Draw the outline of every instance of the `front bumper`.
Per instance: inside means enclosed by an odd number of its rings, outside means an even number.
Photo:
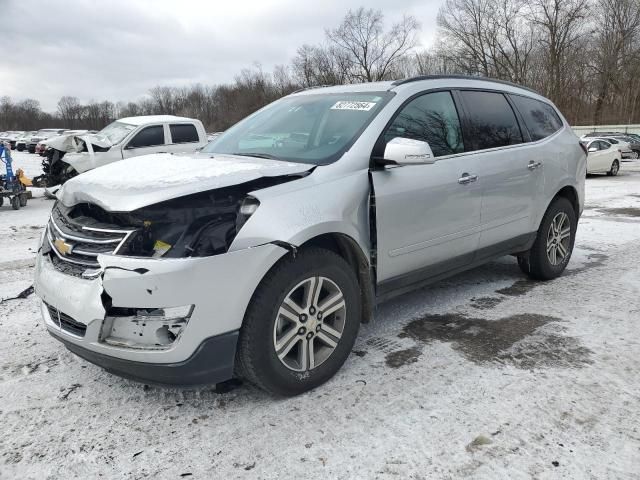
[[[239,331],[232,332],[205,339],[191,356],[183,362],[169,363],[147,363],[127,360],[99,353],[81,346],[55,333],[48,331],[52,336],[63,343],[71,352],[88,361],[103,368],[109,372],[136,381],[165,385],[184,386],[190,386],[217,383],[230,379],[233,375],[235,352]]]
[[[158,381],[144,373],[158,370],[149,363],[157,366],[174,364],[195,365],[191,360],[209,339],[238,331],[253,293],[266,273],[287,251],[271,243],[211,257],[176,259],[137,258],[102,255],[98,257],[101,268],[101,274],[93,279],[78,278],[59,271],[47,255],[38,254],[35,272],[35,292],[43,300],[42,313],[48,332],[65,343],[70,350],[87,359],[117,373],[151,381]],[[189,321],[180,335],[170,347],[162,350],[116,346],[105,343],[101,337],[106,312],[102,301],[110,301],[113,307],[132,308],[163,308],[195,305]],[[50,307],[87,328],[82,336],[67,328],[51,315]],[[233,365],[233,351],[227,350],[228,362]],[[167,367],[173,373],[185,367]],[[137,364],[147,364],[151,369],[142,368]],[[211,354],[207,353],[203,358],[212,359]]]

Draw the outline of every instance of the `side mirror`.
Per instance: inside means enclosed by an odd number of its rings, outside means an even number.
[[[408,165],[431,164],[435,163],[435,158],[431,149],[428,143],[423,141],[400,137],[396,137],[387,143],[385,148],[384,157],[379,163],[390,165]]]
[[[588,152],[596,152],[598,149],[595,147],[590,147],[588,150]]]

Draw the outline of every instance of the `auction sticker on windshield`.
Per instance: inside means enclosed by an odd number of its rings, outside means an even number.
[[[377,104],[373,102],[351,101],[338,101],[330,108],[333,110],[348,110],[369,111]]]

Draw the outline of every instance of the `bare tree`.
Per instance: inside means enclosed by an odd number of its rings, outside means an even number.
[[[362,7],[354,11],[350,10],[337,28],[326,30],[326,35],[329,42],[345,54],[349,62],[349,75],[351,80],[366,82],[378,81],[388,78],[397,62],[417,46],[417,33],[420,26],[414,17],[405,15],[400,22],[393,25],[390,30],[384,32],[384,16],[380,10],[366,9]]]

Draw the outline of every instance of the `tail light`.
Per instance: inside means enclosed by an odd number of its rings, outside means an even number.
[[[581,147],[585,154],[585,155],[589,153],[588,152],[586,145],[581,142],[579,142],[580,147]]]

